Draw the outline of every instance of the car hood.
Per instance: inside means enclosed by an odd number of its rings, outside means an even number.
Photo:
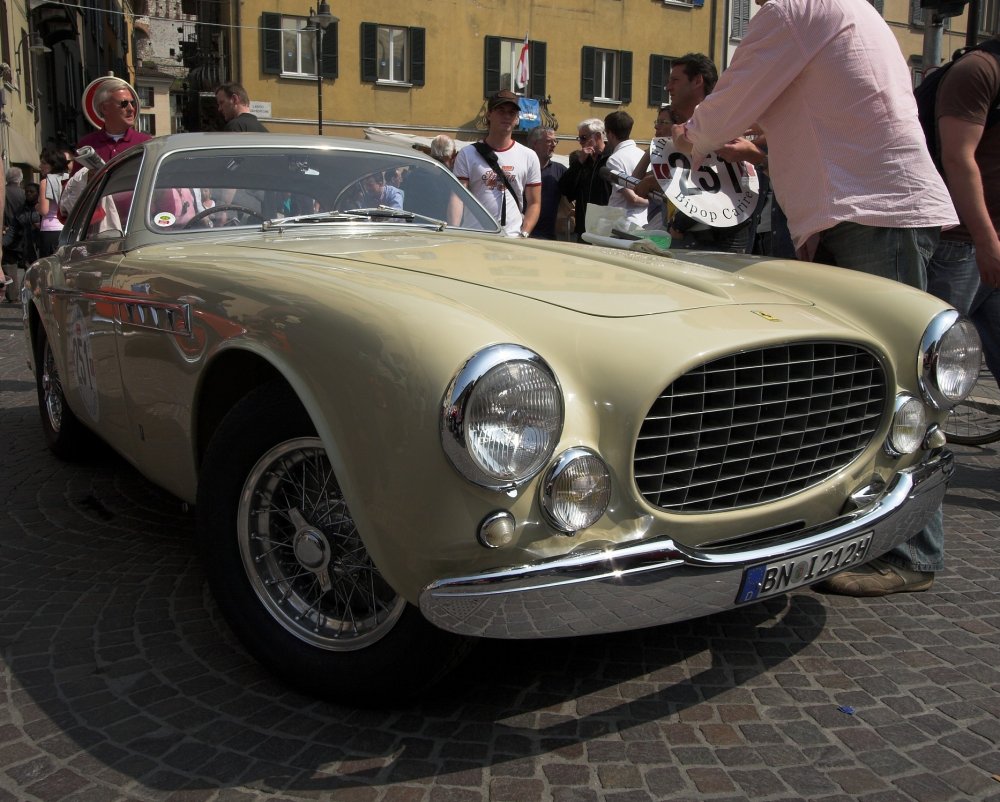
[[[269,235],[256,242],[241,240],[239,246],[266,249],[274,259],[274,251],[281,251],[291,260],[319,264],[317,260],[334,259],[339,267],[403,270],[413,277],[431,276],[491,288],[586,314],[607,317],[628,317],[723,305],[786,304],[808,305],[810,301],[740,275],[740,271],[761,261],[752,257],[715,253],[654,254],[593,246],[449,233],[370,234],[333,237],[287,231]]]

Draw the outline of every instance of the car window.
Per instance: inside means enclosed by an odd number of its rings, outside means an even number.
[[[84,190],[66,227],[70,234],[60,241],[78,241],[113,238],[116,232],[120,235],[124,233],[127,225],[137,180],[142,162],[142,153],[138,151],[135,155],[118,164],[98,179],[99,183]],[[87,178],[78,174],[73,179]]]
[[[195,233],[221,227],[259,226],[263,221],[326,212],[379,208],[409,212],[442,221],[447,218],[448,203],[455,192],[469,208],[463,226],[495,232],[496,223],[442,165],[417,158],[410,159],[385,153],[318,148],[282,149],[261,147],[247,148],[232,147],[168,153],[157,166],[145,222],[150,230],[160,233]],[[385,223],[408,222],[404,217],[379,218]]]

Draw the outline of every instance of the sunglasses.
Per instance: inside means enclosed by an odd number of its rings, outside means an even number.
[[[585,142],[591,139],[594,135],[593,133],[585,135],[581,135],[577,137],[577,141],[581,143]]]
[[[122,100],[117,102],[120,108],[124,109],[130,106],[134,108],[138,107],[137,101],[133,100]]]

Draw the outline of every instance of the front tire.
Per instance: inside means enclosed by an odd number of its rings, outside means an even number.
[[[37,395],[43,433],[48,447],[53,454],[62,459],[71,460],[79,457],[87,445],[88,431],[72,411],[66,402],[62,381],[49,340],[45,331],[40,328],[35,352],[36,384]]]
[[[466,640],[433,627],[387,584],[373,563],[356,528],[322,444],[300,404],[284,386],[269,385],[252,392],[231,410],[210,442],[202,468],[197,503],[200,542],[210,586],[227,621],[248,650],[275,674],[311,695],[355,705],[378,706],[411,699],[444,673],[465,650]]]

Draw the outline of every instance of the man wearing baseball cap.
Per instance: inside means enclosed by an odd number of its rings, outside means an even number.
[[[489,211],[500,224],[507,237],[528,237],[537,222],[541,207],[541,170],[537,154],[533,150],[513,141],[513,132],[517,126],[519,117],[518,96],[508,90],[502,90],[489,98],[487,105],[487,136],[481,141],[462,148],[455,161],[454,171],[456,176]],[[461,204],[454,199],[449,211],[449,224],[461,225]]]

